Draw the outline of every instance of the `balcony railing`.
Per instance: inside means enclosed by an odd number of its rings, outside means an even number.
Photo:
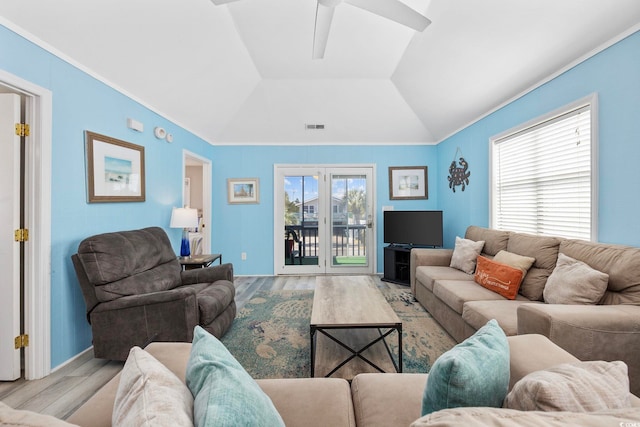
[[[360,256],[366,256],[366,225],[345,224],[347,225],[334,225],[332,230],[331,243],[331,248],[332,256],[345,256],[349,257]],[[317,257],[320,244],[317,225],[310,226],[308,225],[287,225],[284,230],[290,230],[296,233],[300,242],[300,249],[302,257]]]

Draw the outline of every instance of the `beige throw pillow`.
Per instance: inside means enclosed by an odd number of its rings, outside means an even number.
[[[452,267],[462,271],[468,274],[473,274],[476,267],[476,261],[484,246],[485,241],[475,241],[461,238],[456,235],[455,246],[450,263],[450,267]]]
[[[627,364],[621,361],[608,362],[602,361],[590,361],[561,364],[545,370],[536,371],[524,377],[514,385],[511,391],[505,399],[504,406],[506,408],[528,411],[557,411],[590,412],[631,407]]]
[[[115,400],[112,416],[112,425],[117,426],[138,427],[136,426],[155,427],[193,426],[193,397],[186,385],[172,372],[150,354],[138,347],[133,347],[130,352],[123,368]]]
[[[550,304],[597,304],[603,296],[607,288],[609,276],[605,273],[595,270],[585,263],[567,256],[559,252],[556,266],[552,273],[547,280],[543,293],[544,301]]]
[[[511,266],[512,267],[521,269],[523,272],[523,277],[531,267],[535,261],[535,258],[520,255],[504,250],[502,250],[497,253],[493,259],[493,261]]]

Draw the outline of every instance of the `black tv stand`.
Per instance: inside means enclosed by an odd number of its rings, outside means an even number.
[[[384,248],[384,271],[382,280],[385,281],[407,286],[410,286],[410,253],[413,246],[411,245],[406,245],[390,244]]]

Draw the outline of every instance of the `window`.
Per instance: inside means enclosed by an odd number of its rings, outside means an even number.
[[[491,139],[492,184],[491,189],[491,222],[493,228],[534,234],[591,240],[596,236],[595,227],[596,219],[595,187],[596,179],[595,144],[592,129],[594,124],[595,96],[585,100]]]

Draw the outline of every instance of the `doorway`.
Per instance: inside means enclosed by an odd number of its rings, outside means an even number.
[[[275,165],[275,174],[274,268],[275,274],[372,274],[375,270],[374,193],[374,165],[348,165],[293,166]]]
[[[187,206],[198,210],[199,226],[189,233],[191,253],[194,255],[206,253],[211,253],[211,237],[210,230],[212,202],[211,177],[212,172],[210,160],[185,150],[183,152],[183,207]]]
[[[0,93],[10,94],[9,98],[18,97],[19,121],[28,124],[29,128],[24,137],[15,134],[15,123],[9,123],[2,141],[13,141],[17,135],[20,141],[17,146],[3,144],[0,148],[2,159],[12,159],[2,165],[3,175],[14,176],[22,163],[22,175],[17,186],[14,179],[2,186],[0,214],[3,223],[9,227],[9,233],[2,233],[0,244],[3,248],[2,257],[2,270],[5,278],[0,285],[0,297],[4,301],[0,326],[0,380],[16,380],[16,371],[27,380],[42,378],[50,373],[50,290],[51,174],[52,93],[47,90],[0,69]],[[28,238],[24,232],[14,234],[14,230],[29,230]],[[22,279],[23,285],[21,292],[20,285]]]

